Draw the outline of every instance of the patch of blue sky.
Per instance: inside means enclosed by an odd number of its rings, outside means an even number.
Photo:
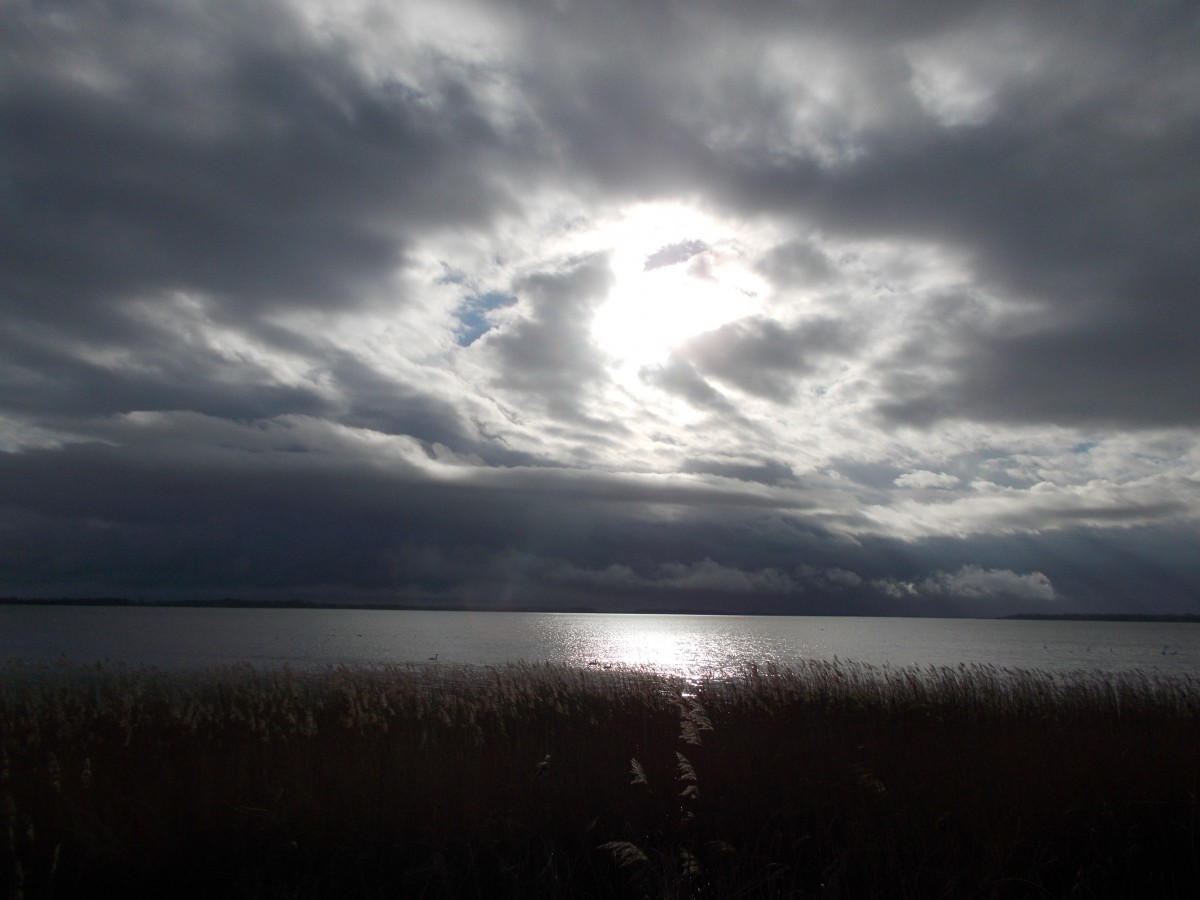
[[[469,346],[496,326],[490,315],[493,311],[511,306],[517,302],[517,297],[493,291],[465,297],[455,312],[459,323],[455,331],[455,339],[459,346]]]

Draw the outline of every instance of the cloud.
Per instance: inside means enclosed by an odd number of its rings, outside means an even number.
[[[927,489],[948,489],[957,486],[960,482],[959,477],[946,473],[937,473],[925,470],[912,471],[897,477],[893,482],[899,487],[904,488]]]
[[[1042,4],[927,4],[898,13],[887,4],[659,2],[196,2],[129,0],[62,5],[15,0],[0,9],[0,591],[411,597],[431,602],[567,602],[811,612],[993,614],[1049,599],[1062,609],[1196,609],[1200,428],[1192,375],[1197,337],[1200,70],[1194,3],[1170,0],[1137,10],[1101,1],[1082,14]]]
[[[747,393],[779,403],[789,402],[794,396],[798,379],[817,370],[820,359],[849,348],[851,341],[846,328],[840,323],[826,319],[802,322],[789,327],[761,316],[738,320],[689,340],[677,352],[679,358],[693,365],[697,372],[722,381]]]
[[[643,268],[647,271],[684,262],[707,250],[708,246],[705,242],[697,240],[689,240],[664,246],[647,256]]]
[[[88,309],[74,297],[118,306],[130,295],[146,297],[170,288],[197,291],[239,317],[278,305],[358,304],[364,290],[403,263],[408,231],[487,216],[504,198],[472,162],[502,143],[467,93],[445,75],[428,85],[371,84],[339,53],[309,35],[283,5],[212,10],[145,2],[131,5],[132,29],[111,28],[107,3],[74,9],[61,22],[39,5],[14,3],[8,17],[23,39],[8,68],[3,115],[9,198],[3,244],[6,296],[28,316],[54,315],[53,303]],[[104,318],[94,309],[80,331]]]
[[[1051,601],[1057,598],[1049,579],[1041,572],[1020,574],[1004,569],[986,569],[968,565],[953,573],[936,572],[922,582],[920,588],[922,592],[955,596],[970,599],[990,597],[996,595],[1008,596],[1036,601]]]
[[[686,460],[681,468],[683,472],[697,474],[710,474],[720,477],[771,485],[783,484],[795,481],[795,472],[785,463],[773,460],[746,460],[701,458]]]
[[[890,577],[873,581],[872,586],[886,596],[907,606],[910,610],[927,611],[930,600],[954,602],[958,614],[993,615],[1000,604],[1008,604],[1007,608],[1025,612],[1031,610],[1019,604],[1032,603],[1040,607],[1060,599],[1048,577],[1040,571],[1020,574],[1007,569],[987,569],[968,564],[953,572],[935,571],[921,580],[902,580]]]
[[[519,393],[528,401],[540,402],[551,415],[557,418],[578,418],[584,415],[580,403],[585,392],[606,377],[602,359],[591,341],[589,328],[592,312],[604,298],[610,282],[607,260],[603,255],[567,260],[561,269],[538,272],[523,277],[517,285],[517,298],[525,297],[527,313],[485,343],[484,351],[496,357],[498,373],[493,383],[500,389]]]
[[[725,594],[790,594],[801,590],[795,580],[786,574],[775,569],[747,571],[719,564],[707,558],[694,563],[662,563],[645,575],[639,575],[626,565],[614,564],[602,570],[586,570],[567,565],[554,566],[549,573],[550,580],[602,586],[619,589],[642,588],[666,589],[671,591],[718,592]]]
[[[782,286],[803,285],[826,282],[835,275],[836,267],[821,249],[805,241],[794,239],[771,248],[759,261],[758,268],[774,282]]]
[[[492,314],[495,310],[507,308],[517,302],[517,298],[495,292],[488,292],[469,297],[462,302],[456,312],[460,323],[456,336],[456,342],[462,346],[469,346],[495,327]]]
[[[664,364],[643,368],[639,373],[640,378],[646,383],[681,397],[698,407],[711,409],[732,415],[736,414],[734,407],[724,395],[710,384],[692,363],[675,355]]]

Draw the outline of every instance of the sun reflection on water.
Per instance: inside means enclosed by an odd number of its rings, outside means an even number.
[[[585,652],[588,667],[648,669],[660,674],[689,679],[701,679],[730,664],[734,650],[719,630],[708,631],[686,626],[678,617],[647,615],[614,615],[595,620],[596,627],[588,630],[587,637],[575,646],[575,653]]]
[[[624,666],[650,666],[660,670],[675,671],[688,668],[695,655],[695,648],[688,645],[679,634],[660,628],[640,628],[615,636],[609,656],[613,663]]]

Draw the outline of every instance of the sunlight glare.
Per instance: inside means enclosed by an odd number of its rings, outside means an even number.
[[[593,324],[593,336],[601,350],[610,356],[618,372],[634,380],[641,367],[665,361],[671,351],[686,339],[761,310],[765,282],[749,267],[741,244],[729,234],[730,228],[707,215],[680,203],[640,204],[602,228],[599,236],[612,250],[611,264],[615,282],[605,303],[598,309]]]
[[[675,671],[686,666],[691,660],[692,653],[677,634],[665,629],[642,628],[620,635],[613,650],[613,658],[619,665],[632,667],[649,666],[662,671]]]

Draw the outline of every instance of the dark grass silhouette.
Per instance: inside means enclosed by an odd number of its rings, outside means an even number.
[[[232,669],[185,675],[104,667],[86,669],[7,667],[0,678],[0,883],[7,897],[132,895],[254,897],[1192,897],[1200,887],[1197,782],[1200,772],[1200,683],[1131,676],[1063,678],[982,668],[888,671],[847,664],[814,663],[796,670],[749,667],[733,682],[690,685],[650,673],[521,666],[499,669],[339,669],[313,674]]]

